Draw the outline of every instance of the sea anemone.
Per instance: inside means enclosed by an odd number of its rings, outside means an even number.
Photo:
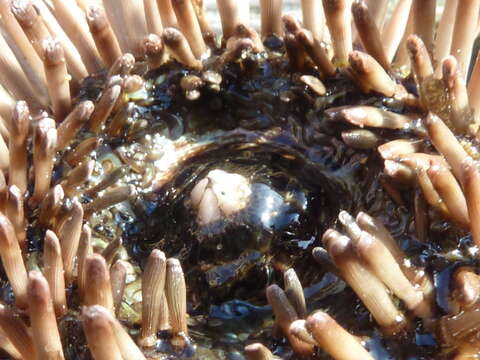
[[[0,0],[1,29],[0,118],[0,255],[3,266],[0,311],[0,347],[14,359],[46,359],[245,358],[252,359],[332,357],[336,359],[407,358],[475,358],[480,352],[478,336],[480,285],[476,259],[480,245],[478,143],[480,116],[480,61],[470,65],[478,27],[480,0],[446,0],[440,18],[436,1],[398,0],[393,7],[390,1],[301,0],[302,22],[291,15],[282,15],[282,0],[260,0],[261,33],[249,25],[241,1],[216,0],[223,35],[215,34],[201,0],[88,1],[60,0]],[[276,283],[283,278],[284,290]]]

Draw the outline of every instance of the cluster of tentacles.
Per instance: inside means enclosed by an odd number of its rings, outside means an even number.
[[[339,71],[352,78],[363,92],[381,94],[392,101],[402,103],[408,114],[397,114],[376,107],[353,105],[327,109],[324,116],[333,121],[344,121],[368,130],[342,134],[344,142],[355,148],[377,148],[385,164],[384,174],[390,179],[383,185],[400,207],[404,204],[402,189],[417,188],[413,193],[415,234],[417,239],[423,242],[433,241],[430,224],[437,215],[455,224],[470,241],[469,253],[461,263],[470,265],[455,267],[451,274],[448,314],[442,316],[436,305],[435,285],[423,268],[414,265],[381,223],[361,211],[356,218],[342,210],[338,218],[345,234],[331,228],[324,233],[321,246],[313,249],[313,255],[323,267],[331,269],[350,286],[369,311],[380,329],[387,337],[411,331],[411,318],[422,318],[424,328],[433,333],[440,347],[445,350],[445,357],[458,359],[475,358],[479,352],[476,332],[478,328],[478,277],[474,266],[479,238],[477,227],[478,207],[476,198],[479,185],[477,158],[478,115],[477,96],[478,63],[473,67],[468,87],[465,78],[468,74],[478,19],[478,2],[457,3],[447,0],[445,11],[435,32],[435,2],[399,2],[388,22],[374,16],[377,11],[382,12],[381,5],[376,4],[369,10],[363,2],[355,1],[351,7],[358,44],[364,51],[352,51],[348,2],[323,1],[326,21],[333,43],[336,63],[346,65]],[[319,310],[307,315],[302,287],[290,269],[285,275],[285,290],[274,284],[267,289],[267,297],[276,316],[277,325],[287,337],[295,353],[302,358],[309,358],[317,346],[336,359],[372,359],[367,339],[360,339],[349,333],[325,312]],[[290,61],[298,70],[309,58],[315,61],[315,53],[301,41],[308,31],[284,18],[287,31],[285,38]],[[415,95],[407,91],[392,73],[400,65],[409,66],[416,85]],[[413,130],[415,134],[378,145],[381,141],[375,129]],[[259,343],[246,348],[252,359],[269,359],[272,355]],[[324,78],[337,74],[322,63],[316,62]],[[288,51],[288,36],[297,41],[299,51]],[[456,20],[450,17],[451,11],[456,12]],[[400,300],[401,306],[394,299]]]
[[[465,264],[473,264],[480,241],[480,175],[476,159],[480,108],[480,61],[473,68],[468,86],[466,82],[479,20],[480,0],[448,1],[437,27],[436,1],[399,0],[391,14],[387,15],[388,1],[328,0],[302,1],[303,23],[282,12],[282,0],[261,0],[261,33],[250,27],[240,11],[240,1],[217,0],[223,32],[221,39],[212,31],[201,0],[160,0],[130,1],[104,0],[102,4],[76,0],[1,0],[0,5],[1,22],[0,85],[0,255],[8,283],[0,310],[0,346],[14,359],[60,359],[88,354],[69,353],[69,344],[80,339],[61,338],[58,324],[66,315],[80,318],[90,354],[96,359],[141,359],[163,356],[157,349],[159,330],[167,331],[171,354],[190,347],[187,324],[186,286],[180,263],[157,249],[151,252],[143,271],[130,263],[120,241],[92,241],[91,227],[117,215],[116,206],[161,181],[137,164],[150,158],[134,148],[121,154],[121,160],[136,171],[122,182],[126,167],[109,168],[109,158],[100,166],[96,156],[103,142],[120,135],[131,122],[128,104],[148,85],[142,75],[173,60],[185,68],[186,75],[180,84],[188,100],[195,100],[204,86],[220,86],[221,79],[208,70],[230,63],[241,63],[246,54],[260,54],[273,45],[280,44],[288,59],[289,71],[303,76],[302,80],[317,98],[330,95],[328,85],[338,79],[350,79],[363,94],[370,94],[398,112],[366,104],[326,109],[326,120],[352,125],[340,134],[345,144],[357,149],[376,149],[385,162],[385,190],[402,206],[402,189],[415,189],[415,230],[418,241],[430,241],[430,223],[445,218],[472,242]],[[362,301],[386,337],[410,332],[412,319],[422,319],[424,328],[436,334],[437,342],[461,360],[480,353],[477,335],[480,282],[474,266],[463,266],[452,273],[449,314],[441,316],[435,303],[435,284],[423,267],[414,265],[381,222],[362,212],[355,217],[341,211],[338,218],[346,234],[330,228],[312,254],[322,266],[344,280]],[[293,268],[285,272],[285,290],[272,284],[265,293],[275,315],[277,331],[286,336],[297,357],[314,359],[321,349],[335,359],[372,359],[363,339],[356,338],[322,310],[308,315],[302,288]],[[251,344],[244,349],[247,359],[271,359],[274,355],[262,344]],[[141,320],[130,318],[121,305],[141,296]],[[382,129],[398,131],[400,139],[382,143]],[[135,295],[125,290],[133,280],[142,279]]]

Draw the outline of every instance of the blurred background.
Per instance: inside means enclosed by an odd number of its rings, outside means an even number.
[[[242,6],[243,10],[247,15],[249,8],[250,10],[250,14],[249,18],[250,24],[254,26],[255,28],[259,28],[260,20],[260,15],[259,0],[238,0],[239,6]],[[215,30],[220,30],[221,26],[220,23],[220,19],[217,13],[216,0],[203,0],[208,13],[209,19]],[[301,19],[301,8],[300,6],[301,0],[283,0],[283,15],[288,13],[293,14],[296,18]]]
[[[246,15],[248,13],[248,9],[250,9],[249,22],[256,28],[258,28],[260,23],[260,11],[259,6],[260,0],[237,0],[239,5],[243,7]],[[283,14],[291,14],[300,20],[302,19],[301,6],[301,0],[283,0]],[[220,19],[216,11],[216,0],[204,0],[205,7],[206,7],[209,19],[215,30],[220,30],[221,27],[220,23]],[[437,15],[442,13],[445,0],[438,0],[437,3],[438,10]],[[390,0],[389,9],[390,11],[399,0]],[[377,0],[368,0],[372,2]]]

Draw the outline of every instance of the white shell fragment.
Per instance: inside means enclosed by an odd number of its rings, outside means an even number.
[[[209,172],[207,176],[198,182],[193,189],[191,193],[191,202],[193,207],[198,211],[197,218],[197,222],[201,225],[205,225],[220,219],[223,216],[227,217],[245,208],[249,201],[252,192],[250,183],[247,178],[239,174],[227,173],[229,172],[217,169]]]

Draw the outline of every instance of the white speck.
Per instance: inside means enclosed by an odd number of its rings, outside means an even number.
[[[479,251],[478,247],[477,246],[473,246],[468,249],[468,250],[471,255],[476,255]]]

